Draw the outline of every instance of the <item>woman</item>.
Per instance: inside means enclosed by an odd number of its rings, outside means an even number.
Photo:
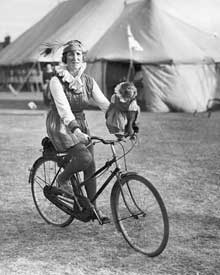
[[[85,51],[81,42],[77,40],[66,42],[62,56],[62,62],[67,66],[63,67],[56,67],[55,74],[50,81],[50,89],[52,97],[51,109],[48,114],[46,122],[47,132],[56,149],[61,152],[64,151],[68,151],[70,157],[70,161],[65,168],[63,172],[59,175],[57,180],[58,184],[61,188],[65,186],[70,178],[75,172],[82,171],[84,172],[84,178],[88,178],[95,170],[95,166],[93,150],[93,146],[85,147],[88,143],[90,134],[84,112],[83,111],[88,105],[90,97],[105,112],[108,110],[109,102],[103,94],[94,79],[84,73],[87,64],[84,61]],[[87,195],[89,199],[93,198],[96,192],[96,182],[93,178],[86,187]],[[102,217],[104,223],[109,221],[107,217]]]
[[[50,96],[49,83],[51,78],[54,74],[52,65],[49,62],[46,66],[45,70],[43,72],[43,94],[44,104],[47,106],[49,106],[50,102]]]

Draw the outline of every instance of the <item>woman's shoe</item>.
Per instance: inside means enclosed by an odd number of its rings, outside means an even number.
[[[102,224],[106,224],[111,222],[110,218],[106,216],[99,210],[95,210],[95,212],[93,212],[93,214],[91,218],[93,220],[99,220],[99,218]]]
[[[67,179],[67,181],[61,181],[60,182],[59,177],[58,175],[56,182],[57,180],[57,187],[63,191],[68,193],[72,193],[72,187]]]

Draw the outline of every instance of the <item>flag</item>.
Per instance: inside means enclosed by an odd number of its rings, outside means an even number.
[[[131,31],[130,25],[127,25],[127,29],[128,41],[129,48],[130,50],[143,51],[143,49],[139,43],[134,37]]]

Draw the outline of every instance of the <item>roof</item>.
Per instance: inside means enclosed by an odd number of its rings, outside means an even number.
[[[129,50],[127,27],[129,25],[134,38],[144,50],[142,51],[132,51],[132,59],[137,62],[144,63],[165,63],[169,62],[180,63],[211,62],[220,60],[220,39],[211,33],[207,33],[172,16],[155,4],[156,1],[144,1],[132,4],[126,6],[123,12],[113,25],[90,51],[89,56],[90,60],[129,60],[131,56],[131,52]]]
[[[125,5],[123,0],[70,0],[61,3],[43,18],[7,47],[0,52],[0,64],[4,65],[17,64],[40,61],[59,61],[61,56],[61,51],[59,51],[53,56],[45,58],[39,54],[42,43],[56,41],[64,43],[69,40],[78,39],[82,41],[88,50],[88,58],[90,61],[103,60],[117,60],[126,61],[132,58],[134,61],[142,63],[191,63],[220,61],[220,40],[218,36],[195,27],[173,16],[169,9],[165,9],[166,3],[173,3],[177,0],[144,0]],[[132,57],[129,49],[127,27],[129,26],[134,39],[138,42],[144,51],[132,51]],[[178,0],[178,3],[186,3],[186,1]],[[198,2],[200,0],[193,0],[193,3]]]
[[[40,56],[40,49],[43,43],[58,41],[65,44],[68,40],[77,39],[81,40],[89,50],[100,38],[108,28],[112,25],[115,20],[122,12],[124,4],[124,0],[70,0],[68,1],[62,2],[43,18],[13,42],[13,43],[0,53],[0,64],[4,65],[17,64],[40,61],[57,61],[60,59],[59,52],[54,56],[49,59]]]

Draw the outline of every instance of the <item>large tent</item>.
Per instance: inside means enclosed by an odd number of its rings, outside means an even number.
[[[79,1],[66,1],[59,4],[37,23],[31,27],[20,36],[12,43],[2,51],[0,53],[0,65],[14,65],[38,61],[39,55],[39,45],[44,42],[48,39],[59,29],[66,24],[67,24],[70,19],[81,10],[83,6],[87,4],[90,0],[83,0]]]
[[[116,78],[111,81],[106,81],[112,83],[106,89],[112,89],[116,83],[126,75],[127,66],[122,67],[125,72],[113,74],[114,70],[120,69],[120,63],[128,61],[131,56],[129,48],[127,27],[130,26],[133,37],[140,45],[144,51],[132,51],[132,61],[141,64],[143,76],[144,89],[142,99],[147,110],[167,112],[171,110],[192,112],[206,110],[207,106],[212,99],[218,97],[218,76],[216,70],[216,64],[220,59],[220,39],[215,35],[205,32],[178,19],[172,16],[160,8],[155,1],[143,1],[126,6],[123,12],[113,25],[90,51],[89,56],[90,60],[94,62],[107,64],[106,72],[107,74],[106,78],[109,80],[108,74]]]
[[[42,81],[42,72],[47,62],[60,62],[60,50],[56,54],[47,59],[40,55],[43,43],[54,42],[66,43],[68,40],[77,39],[82,40],[88,50],[96,43],[119,16],[123,10],[124,4],[124,0],[69,0],[60,3],[43,18],[37,23],[25,32],[6,48],[0,52],[0,86],[6,87],[10,83],[17,89],[34,89],[41,85]]]
[[[167,112],[172,110],[192,112],[206,110],[209,101],[218,96],[218,78],[216,66],[220,59],[220,40],[217,35],[202,30],[173,16],[164,7],[173,0],[143,0],[128,4],[123,0],[80,0],[69,0],[60,4],[38,23],[31,28],[4,50],[0,54],[0,65],[12,65],[38,62],[59,61],[61,55],[60,51],[49,59],[46,59],[39,55],[41,43],[57,41],[64,42],[74,38],[82,40],[88,49],[88,61],[87,72],[93,75],[105,93],[110,96],[115,86],[118,82],[126,79],[128,73],[129,63],[133,63],[136,70],[142,73],[144,87],[139,92],[139,99],[147,110]],[[128,26],[133,38],[142,47],[142,51],[130,50],[128,40]],[[183,3],[187,1],[177,0]],[[161,4],[163,1],[163,10]],[[199,1],[193,0],[194,3]]]
[[[16,65],[30,62],[47,61],[59,61],[59,51],[56,56],[51,56],[51,59],[46,59],[40,56],[40,49],[44,43],[57,41],[63,43],[69,40],[74,39],[82,40],[87,48],[90,49],[100,38],[118,17],[122,12],[124,4],[124,0],[70,0],[68,1],[64,1],[60,3],[43,18],[37,23],[25,32],[6,48],[0,52],[0,65]]]

